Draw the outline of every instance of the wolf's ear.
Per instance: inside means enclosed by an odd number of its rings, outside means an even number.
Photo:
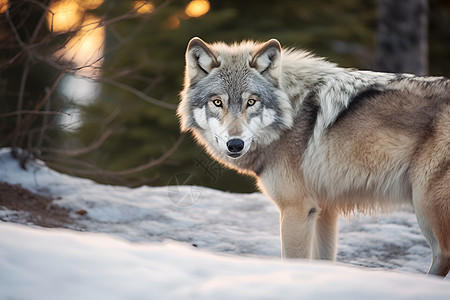
[[[191,84],[198,82],[202,78],[212,71],[211,70],[219,66],[220,65],[217,60],[217,58],[210,46],[198,37],[193,37],[190,41],[187,48],[186,55],[186,74]]]
[[[253,57],[249,65],[254,68],[276,85],[278,85],[280,74],[281,68],[280,64],[281,54],[281,46],[278,40],[272,39],[267,42],[263,44],[254,52]]]

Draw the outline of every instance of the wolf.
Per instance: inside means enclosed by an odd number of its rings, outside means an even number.
[[[255,177],[261,191],[270,197],[279,209],[283,258],[298,258],[334,260],[336,256],[338,215],[356,212],[368,212],[390,210],[406,204],[412,204],[420,227],[432,250],[432,263],[427,273],[446,276],[450,268],[450,81],[442,77],[420,77],[409,74],[394,74],[343,68],[303,50],[282,48],[276,38],[263,43],[248,41],[233,44],[217,43],[209,44],[196,37],[189,42],[186,52],[185,82],[177,112],[182,131],[190,131],[207,152],[224,165]]]

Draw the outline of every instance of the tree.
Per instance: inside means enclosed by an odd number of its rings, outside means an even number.
[[[378,48],[375,60],[375,70],[400,73],[411,73],[419,75],[426,75],[428,72],[428,0],[404,0],[400,1],[394,0],[380,0],[378,35]]]
[[[116,83],[112,78],[103,77],[98,71],[103,59],[102,48],[102,40],[96,49],[89,48],[84,57],[78,56],[79,52],[86,52],[86,42],[93,42],[93,38],[101,37],[104,28],[119,22],[139,17],[139,11],[144,5],[134,5],[111,16],[105,13],[103,18],[95,17],[93,12],[103,1],[62,0],[46,1],[17,0],[0,2],[0,36],[2,40],[0,44],[1,96],[0,118],[1,122],[0,133],[0,146],[8,146],[12,148],[12,154],[17,157],[24,169],[29,158],[35,157],[43,160],[50,166],[77,175],[89,175],[106,178],[122,183],[127,183],[122,177],[147,169],[159,164],[172,154],[184,137],[177,138],[165,153],[146,162],[130,168],[119,170],[106,170],[88,162],[72,158],[94,151],[104,143],[114,130],[108,126],[115,113],[101,122],[96,122],[98,136],[83,145],[78,144],[74,135],[64,129],[58,117],[67,114],[63,110],[72,105],[61,91],[61,82],[71,74],[107,83]],[[167,104],[153,99],[149,102]],[[79,149],[74,149],[73,145],[78,145]],[[72,145],[71,149],[67,149],[67,145]]]
[[[48,1],[37,2],[17,1],[10,1],[6,3],[3,0],[0,17],[0,70],[1,74],[0,113],[0,146],[11,146],[14,150],[18,148],[39,148],[43,143],[44,133],[58,112],[53,109],[60,103],[58,96],[55,92],[58,84],[62,78],[62,74],[55,68],[45,62],[47,58],[45,54],[53,45],[48,30],[45,25],[45,17]],[[22,166],[31,153],[12,151],[16,154],[22,156]]]

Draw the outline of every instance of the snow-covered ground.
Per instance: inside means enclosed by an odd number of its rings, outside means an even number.
[[[0,299],[281,299],[309,299],[313,298],[354,299],[425,299],[429,298],[450,299],[450,277],[443,280],[424,276],[431,261],[431,252],[417,225],[414,214],[406,210],[378,216],[340,219],[339,234],[338,263],[295,261],[284,262],[279,259],[280,251],[278,212],[274,204],[261,194],[232,194],[201,187],[182,186],[129,188],[101,185],[85,179],[75,178],[50,170],[40,162],[30,163],[26,171],[21,169],[6,148],[0,151],[0,180],[12,184],[19,184],[36,193],[52,196],[57,204],[72,211],[71,217],[76,221],[68,226],[73,229],[45,229],[15,224],[23,219],[24,213],[0,208],[0,219],[8,222],[0,222]],[[80,215],[74,211],[84,209],[88,214]]]

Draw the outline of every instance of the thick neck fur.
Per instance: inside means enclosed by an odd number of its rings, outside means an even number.
[[[317,94],[316,98],[321,109],[317,125],[322,128],[326,128],[333,122],[336,117],[336,112],[339,112],[346,108],[352,96],[369,86],[382,85],[395,78],[395,74],[382,73],[349,69],[339,67],[321,58],[315,57],[307,52],[292,50],[284,50],[282,58],[282,68],[280,84],[282,89],[288,94],[289,98],[292,102],[293,109],[297,113],[307,95],[312,92]]]
[[[310,91],[316,88],[327,79],[343,71],[343,69],[338,67],[334,64],[327,61],[321,58],[316,57],[305,51],[291,50],[284,50],[282,53],[282,69],[280,81],[280,88],[285,91],[292,102],[294,108],[298,108],[298,106]]]

